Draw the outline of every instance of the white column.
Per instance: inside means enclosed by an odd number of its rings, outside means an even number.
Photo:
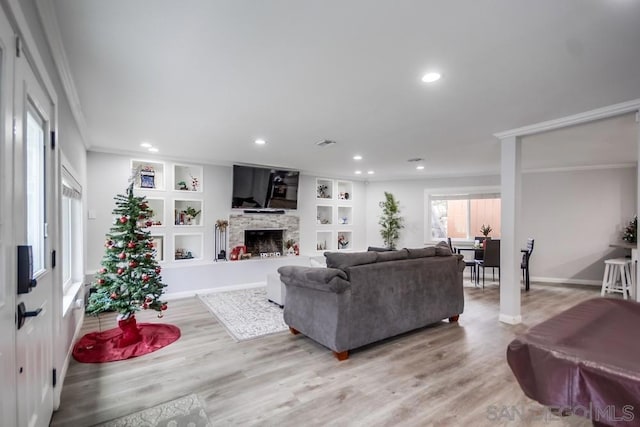
[[[636,111],[636,128],[637,144],[638,148],[637,177],[637,205],[636,214],[640,213],[640,111]],[[636,249],[632,251],[632,261],[634,265],[632,269],[635,274],[635,290],[635,300],[640,303],[640,268],[637,268],[637,259],[638,251],[636,245]]]
[[[518,231],[521,219],[520,215],[521,197],[521,141],[519,137],[512,136],[501,139],[501,264],[500,309],[499,320],[504,323],[513,324],[521,323],[521,286],[520,282],[521,272],[520,267],[521,257],[520,248],[521,244]]]

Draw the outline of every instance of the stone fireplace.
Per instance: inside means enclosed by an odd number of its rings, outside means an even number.
[[[259,229],[255,230],[251,229],[244,230],[244,241],[247,248],[247,253],[250,253],[254,257],[268,257],[284,255],[284,229]]]
[[[234,247],[242,245],[247,246],[247,252],[251,254],[251,258],[259,258],[269,256],[274,256],[277,251],[284,257],[286,250],[286,241],[291,240],[300,245],[299,217],[294,215],[265,213],[248,213],[244,214],[232,214],[229,218],[229,253]]]

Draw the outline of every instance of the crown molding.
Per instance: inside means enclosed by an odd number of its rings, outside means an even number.
[[[91,146],[88,136],[86,121],[81,106],[77,90],[73,79],[64,47],[58,23],[53,4],[50,0],[36,0],[36,5],[43,27],[47,41],[65,93],[68,101],[71,112],[74,118],[83,143],[88,150]]]
[[[499,139],[503,139],[511,137],[520,137],[585,123],[633,112],[638,112],[640,109],[640,99],[633,100],[600,108],[577,114],[547,121],[514,129],[496,133],[493,135]]]
[[[54,85],[50,78],[41,55],[37,48],[37,44],[28,24],[21,7],[19,0],[6,0],[7,10],[9,19],[16,26],[15,30],[23,41],[24,45],[24,49],[26,56],[30,61],[36,76],[40,79],[46,90],[48,95],[57,108],[58,100]],[[55,128],[57,129],[57,113],[53,116],[56,122]]]

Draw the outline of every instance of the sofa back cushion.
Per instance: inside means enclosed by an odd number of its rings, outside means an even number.
[[[392,251],[391,249],[382,247],[375,247],[369,246],[367,250],[367,251],[380,252],[387,252]]]
[[[408,258],[411,259],[436,256],[436,248],[434,247],[426,247],[424,248],[410,249],[406,249],[408,253]]]
[[[393,261],[406,259],[409,257],[407,249],[403,249],[399,250],[382,252],[377,252],[377,262]]]
[[[330,252],[326,252],[324,253],[327,263],[327,267],[332,268],[337,268],[345,271],[348,267],[359,265],[375,263],[377,260],[378,252],[354,252],[350,253]]]

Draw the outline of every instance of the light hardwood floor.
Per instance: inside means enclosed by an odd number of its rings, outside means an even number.
[[[517,333],[583,300],[599,296],[599,288],[533,284],[531,292],[522,294],[524,324],[512,326],[497,322],[499,290],[494,284],[482,289],[465,286],[465,310],[457,324],[447,321],[352,351],[347,361],[338,362],[329,350],[301,335],[294,336],[286,332],[237,344],[197,298],[173,301],[163,320],[144,312],[138,316],[140,322],[155,321],[174,324],[182,329],[182,337],[170,346],[143,357],[104,364],[83,364],[72,361],[63,387],[61,407],[52,418],[52,426],[88,426],[122,416],[192,393],[197,393],[206,404],[206,411],[213,425],[311,426],[315,425],[358,426],[493,426],[498,425],[585,426],[592,425],[586,419],[575,417],[541,419],[545,414],[544,408],[523,395],[506,362],[506,347]],[[115,327],[115,314],[105,313],[99,319],[87,316],[82,333]]]

